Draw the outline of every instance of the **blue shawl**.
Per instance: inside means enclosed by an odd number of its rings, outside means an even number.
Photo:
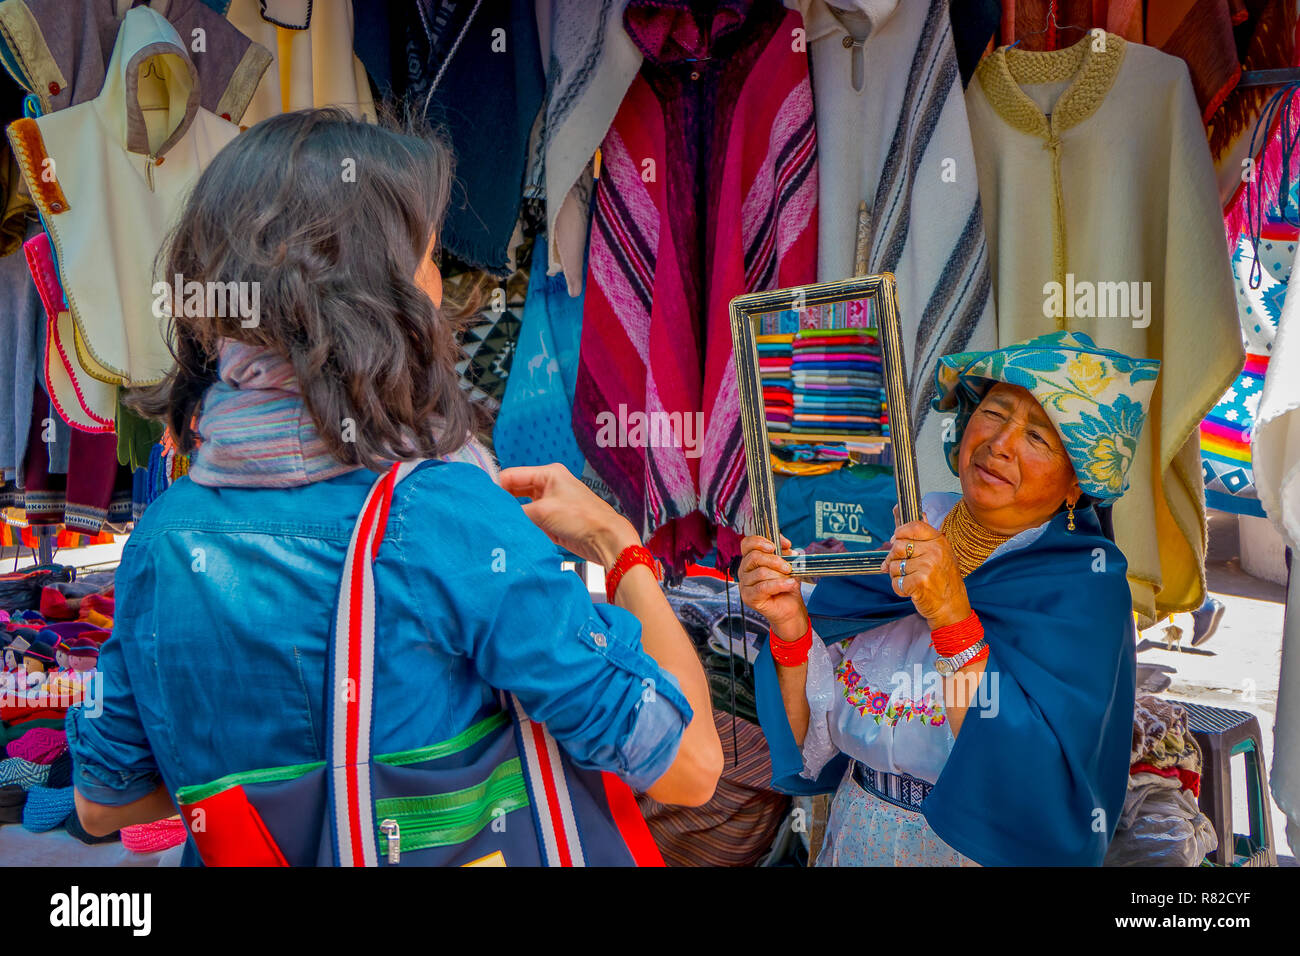
[[[1066,531],[1066,515],[1056,514],[1032,543],[993,557],[965,579],[969,598],[984,627],[991,650],[977,701],[969,709],[948,760],[922,810],[932,830],[957,851],[983,865],[1100,865],[1122,809],[1127,786],[1135,696],[1136,667],[1131,597],[1123,554],[1103,535],[1092,508],[1076,513],[1076,532]],[[896,596],[884,574],[826,578],[814,589],[809,608],[817,634],[828,643],[915,613],[910,600]],[[771,750],[774,789],[791,793],[819,793],[834,790],[849,758],[839,753],[815,782],[799,776],[804,763],[785,714],[770,650],[765,643],[756,666],[757,711]],[[990,699],[992,674],[997,675],[995,716],[979,713],[980,703]]]

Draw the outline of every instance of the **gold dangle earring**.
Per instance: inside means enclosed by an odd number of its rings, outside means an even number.
[[[1067,529],[1072,532],[1075,530],[1074,511],[1074,504],[1067,502],[1068,516],[1068,522]]]

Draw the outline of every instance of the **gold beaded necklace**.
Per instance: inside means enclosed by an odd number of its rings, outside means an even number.
[[[1009,540],[1013,536],[997,534],[983,527],[972,515],[964,498],[961,498],[943,520],[941,529],[953,550],[962,577],[967,576],[981,565],[997,547]]]

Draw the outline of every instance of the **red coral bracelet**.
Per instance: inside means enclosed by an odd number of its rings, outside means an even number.
[[[769,631],[769,641],[774,658],[778,664],[787,667],[797,667],[807,662],[813,638],[811,621],[804,635],[794,641],[784,641],[777,637],[773,632]]]
[[[608,602],[612,604],[617,590],[625,573],[633,567],[640,564],[647,566],[655,576],[656,580],[661,580],[656,560],[646,548],[640,545],[633,545],[624,549],[618,556],[606,575],[606,593]]]
[[[931,631],[932,644],[940,657],[952,657],[971,647],[985,635],[982,623],[973,609],[969,616],[963,620]]]

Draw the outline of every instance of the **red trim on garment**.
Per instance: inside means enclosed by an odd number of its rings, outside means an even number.
[[[638,867],[664,867],[665,863],[637,803],[631,788],[617,776],[608,772],[602,772],[606,797],[611,814],[621,836]]]

